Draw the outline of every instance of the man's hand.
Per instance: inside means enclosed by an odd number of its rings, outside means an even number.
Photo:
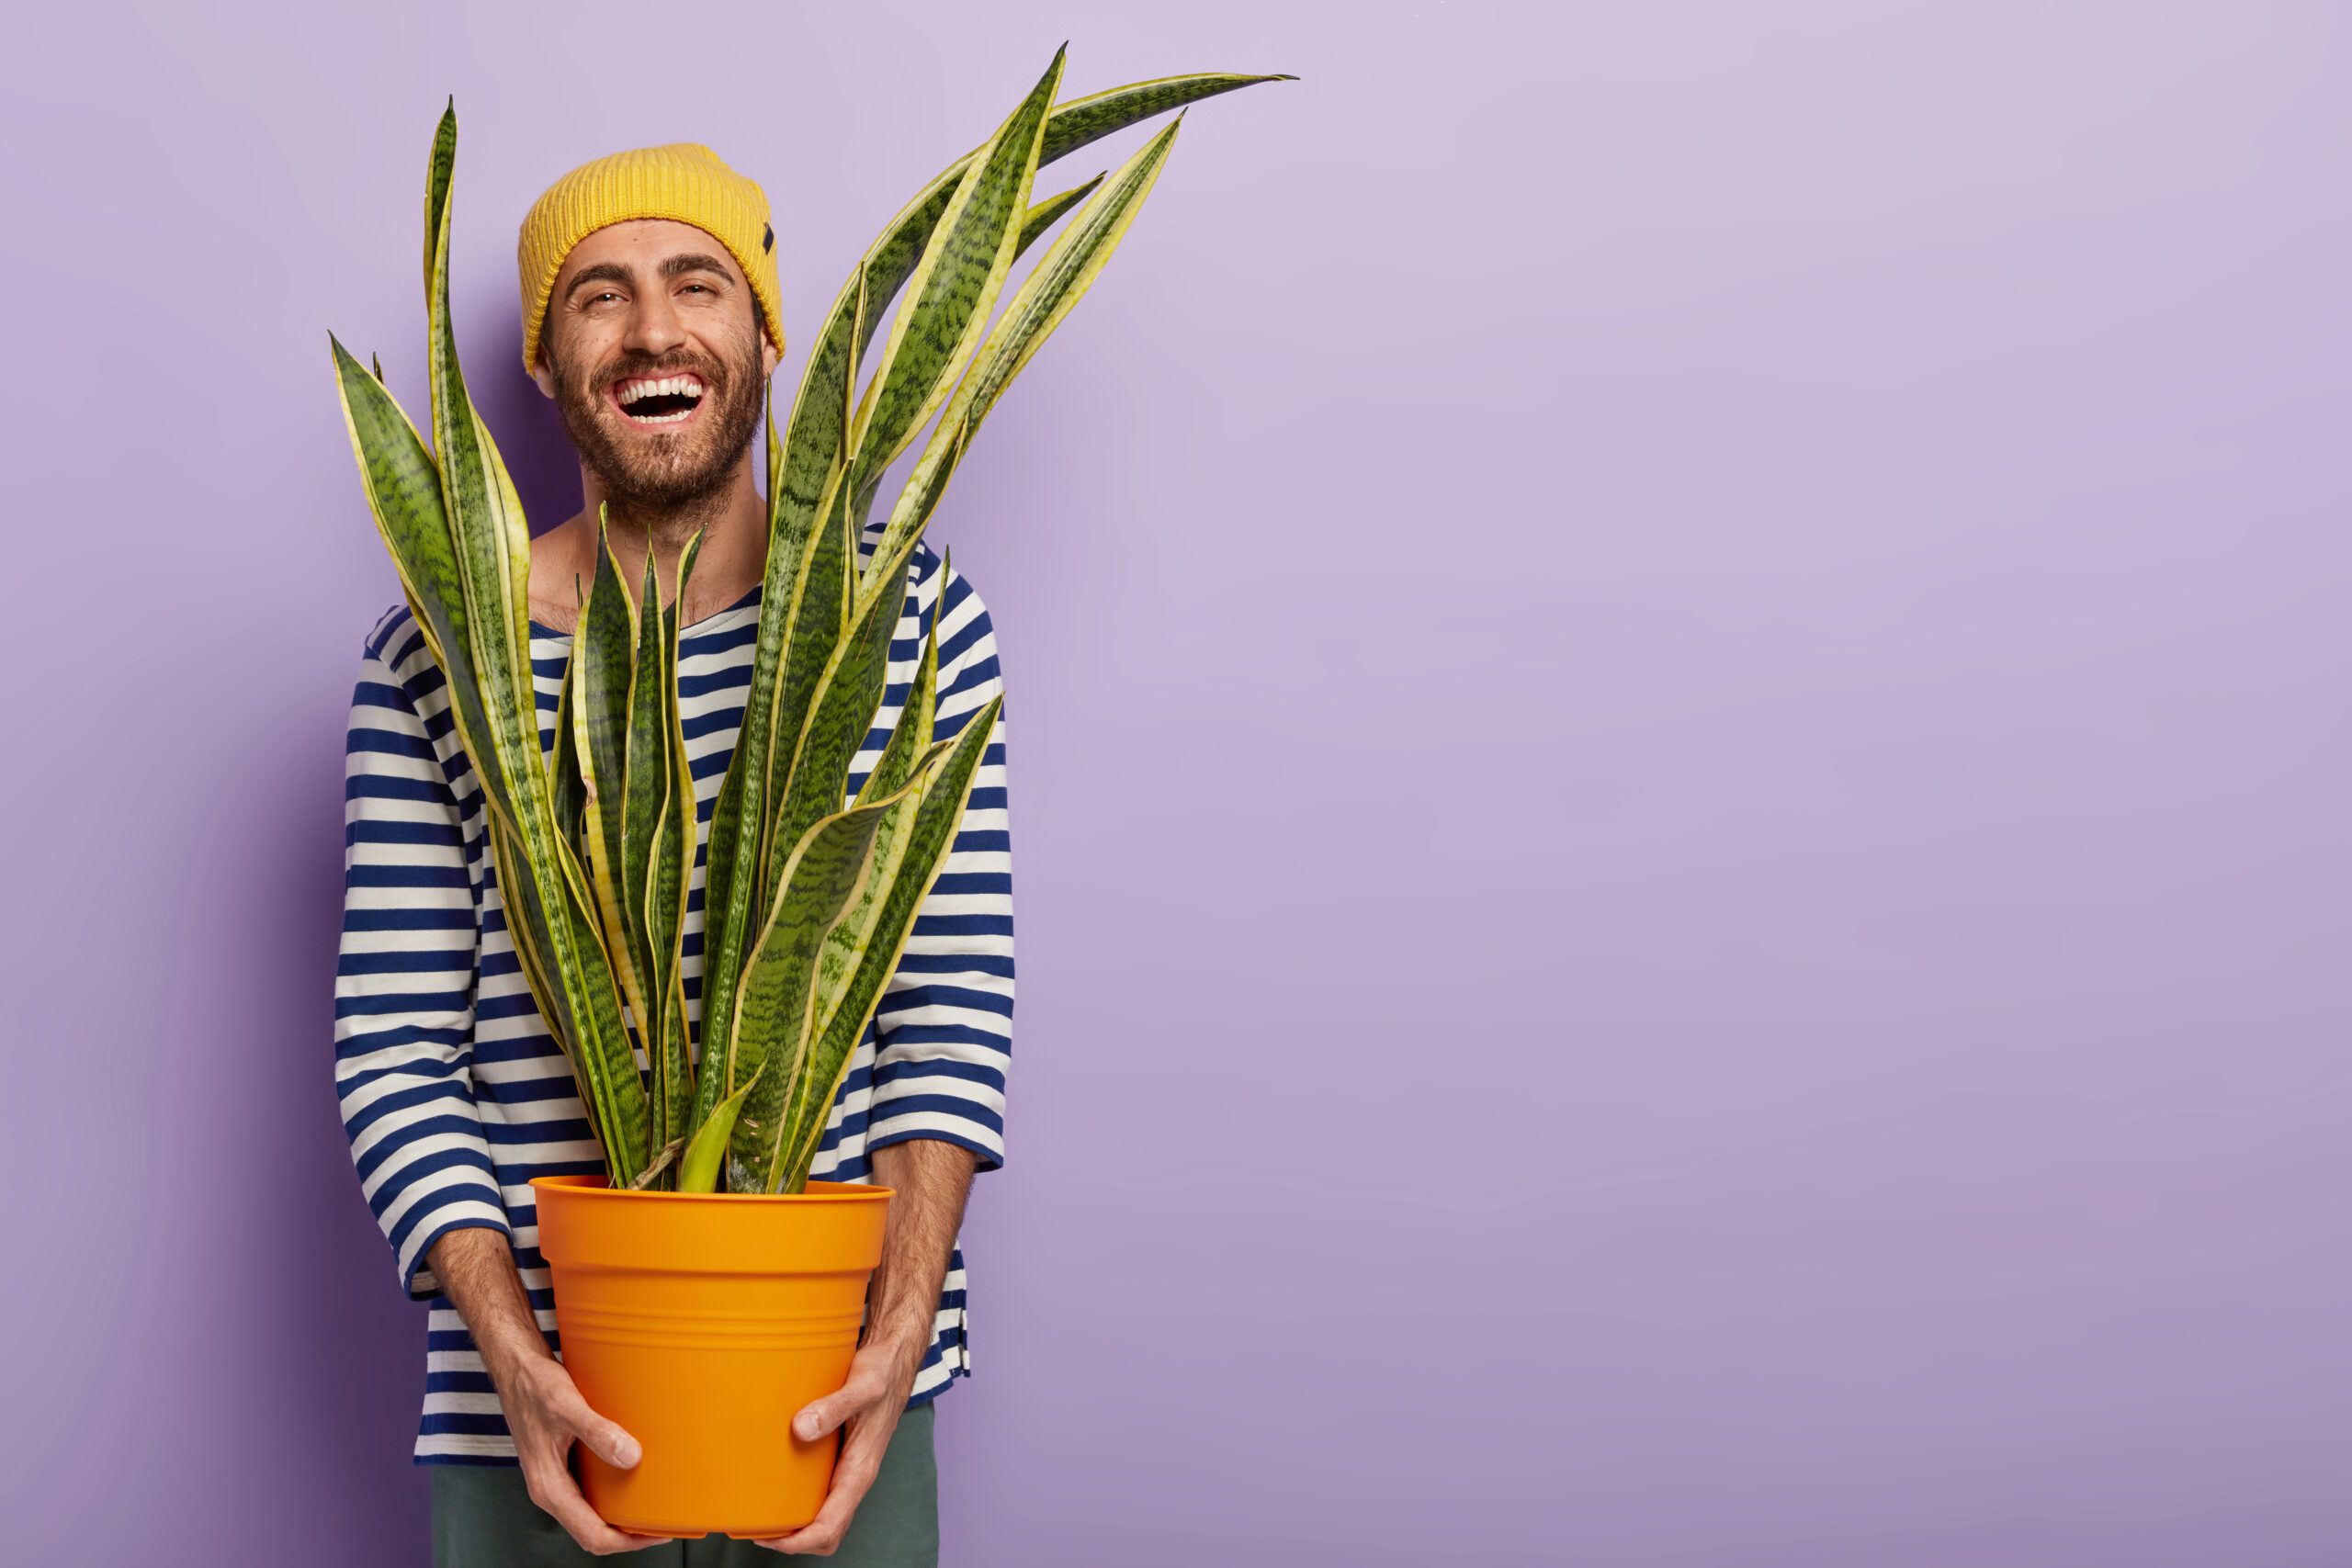
[[[584,1551],[599,1555],[626,1552],[664,1543],[669,1538],[625,1532],[606,1523],[588,1504],[568,1465],[568,1450],[576,1439],[618,1468],[633,1468],[642,1456],[639,1443],[616,1423],[594,1412],[579,1391],[566,1368],[550,1355],[518,1363],[499,1385],[501,1404],[518,1451],[531,1501],[560,1522]]]
[[[462,1316],[492,1380],[534,1503],[560,1523],[584,1551],[602,1556],[660,1544],[670,1538],[621,1531],[605,1523],[587,1503],[568,1466],[568,1450],[576,1439],[618,1467],[632,1468],[642,1455],[636,1438],[590,1408],[567,1370],[548,1350],[521,1281],[506,1235],[485,1226],[453,1230],[435,1241],[427,1255],[431,1268]]]
[[[869,1286],[865,1331],[842,1388],[804,1407],[795,1419],[796,1436],[813,1441],[847,1424],[830,1490],[817,1517],[799,1529],[757,1542],[782,1552],[829,1555],[839,1548],[859,1505],[873,1485],[935,1331],[939,1299],[976,1167],[972,1152],[943,1138],[914,1138],[872,1151],[875,1181],[893,1190],[881,1261]]]
[[[793,1424],[797,1438],[814,1441],[847,1423],[827,1498],[815,1520],[797,1530],[756,1542],[782,1552],[829,1555],[838,1549],[860,1504],[874,1483],[921,1365],[928,1342],[869,1341],[856,1351],[842,1389],[804,1406]]]

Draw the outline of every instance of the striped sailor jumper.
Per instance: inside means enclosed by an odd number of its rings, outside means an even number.
[[[472,1338],[424,1259],[431,1243],[452,1229],[482,1225],[506,1234],[543,1334],[558,1350],[549,1274],[538,1252],[532,1177],[605,1170],[571,1067],[531,998],[505,928],[478,785],[449,717],[442,676],[405,604],[386,614],[367,639],[346,739],[345,903],[335,992],[334,1077],[355,1169],[409,1298],[428,1303],[426,1378],[414,1462],[516,1464],[515,1450]],[[1013,938],[1002,706],[956,839],[838,1093],[810,1176],[831,1180],[869,1181],[872,1150],[911,1138],[941,1138],[974,1150],[978,1171],[1000,1168],[1013,991]],[[1001,686],[990,620],[972,586],[920,542],[910,561],[881,706],[848,780],[853,796],[878,759],[910,686],[935,596],[944,590],[936,737],[953,736]],[[754,653],[760,589],[680,633],[679,707],[706,829],[735,743]],[[933,1335],[909,1399],[911,1409],[970,1372],[965,1260],[959,1245],[950,1258]],[[543,745],[550,745],[570,637],[534,624],[530,643]],[[698,846],[686,904],[684,971],[689,1024],[698,1031],[705,847]],[[878,518],[859,543],[862,564],[882,532]]]

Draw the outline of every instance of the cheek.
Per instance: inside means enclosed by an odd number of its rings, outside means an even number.
[[[600,400],[600,384],[592,377],[584,377],[575,374],[568,374],[561,378],[563,394],[567,400],[576,405],[592,405]]]
[[[594,326],[576,321],[569,323],[560,344],[560,361],[565,369],[559,373],[559,380],[571,385],[582,394],[600,392],[607,368],[618,359],[617,344],[610,341],[611,334]]]
[[[737,374],[737,378],[745,381],[753,396],[758,396],[774,371],[763,335],[755,333],[747,337],[739,334],[728,346],[729,351],[726,362]]]

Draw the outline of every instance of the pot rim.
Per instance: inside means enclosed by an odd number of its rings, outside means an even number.
[[[805,1190],[800,1193],[688,1193],[655,1189],[613,1188],[606,1174],[555,1175],[530,1178],[527,1184],[534,1188],[560,1188],[571,1193],[609,1201],[662,1200],[677,1202],[713,1202],[748,1204],[777,1202],[830,1204],[886,1201],[895,1195],[895,1190],[869,1183],[835,1182],[811,1179],[808,1187],[831,1189],[826,1191]]]

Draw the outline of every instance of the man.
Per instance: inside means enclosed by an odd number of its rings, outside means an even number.
[[[811,1176],[886,1185],[898,1192],[847,1382],[795,1418],[802,1438],[843,1433],[832,1490],[811,1525],[774,1540],[667,1542],[614,1529],[589,1508],[567,1463],[574,1441],[623,1466],[638,1461],[638,1440],[587,1405],[561,1363],[529,1179],[605,1168],[569,1067],[519,975],[487,848],[481,795],[448,716],[441,675],[404,605],[387,613],[367,640],[347,742],[345,901],[337,986],[336,1080],[355,1165],[410,1297],[430,1302],[426,1388],[414,1460],[432,1468],[435,1562],[446,1568],[564,1563],[647,1548],[647,1562],[722,1565],[773,1561],[766,1549],[876,1566],[936,1562],[933,1398],[969,1370],[959,1227],[971,1175],[999,1167],[1014,972],[1001,708],[960,830],[841,1089]],[[544,740],[548,741],[581,582],[593,573],[600,502],[625,581],[640,582],[649,549],[667,583],[692,533],[706,536],[680,615],[680,706],[706,825],[730,756],[748,685],[766,547],[766,505],[753,481],[752,439],[784,342],[769,207],[759,186],[695,143],[620,152],[582,166],[549,187],[523,222],[518,245],[526,369],[555,404],[582,463],[582,509],[531,546],[532,651]],[[910,564],[882,709],[849,783],[860,787],[905,699],[935,597],[944,592],[937,732],[951,735],[1001,687],[990,621],[977,593],[924,546]],[[703,860],[698,852],[688,903],[684,961],[689,1017],[698,1021]],[[867,558],[882,527],[877,516],[860,545]]]

